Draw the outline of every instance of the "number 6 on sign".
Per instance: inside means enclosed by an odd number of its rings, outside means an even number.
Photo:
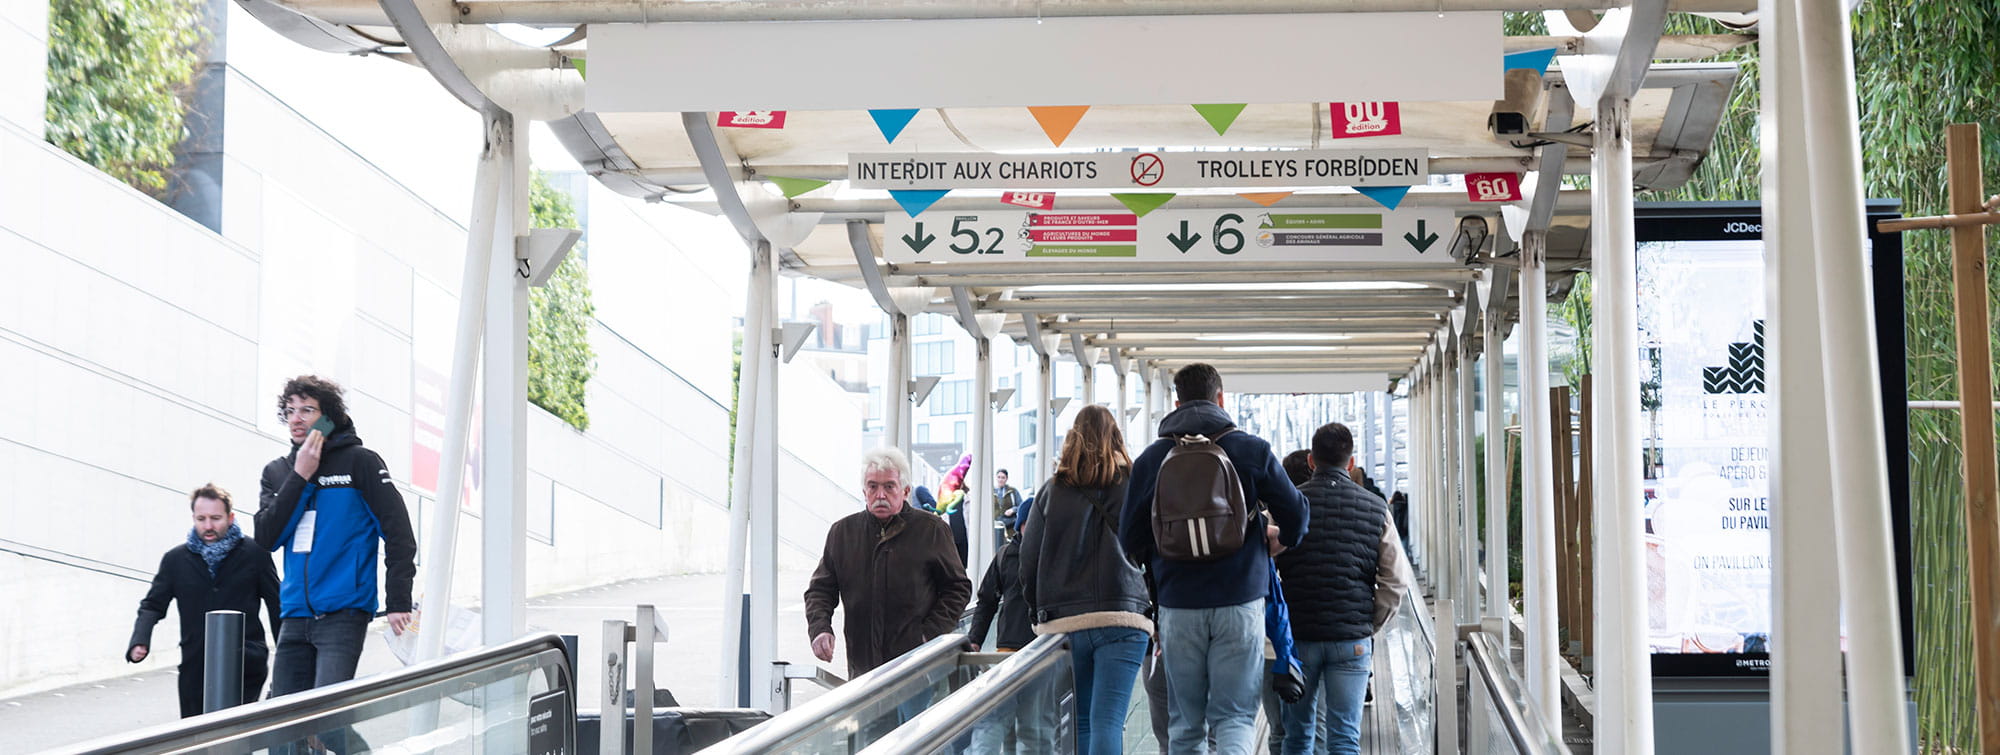
[[[1227,213],[1218,218],[1212,230],[1212,237],[1217,251],[1225,255],[1233,255],[1244,249],[1245,239],[1242,233],[1235,228],[1224,226],[1231,223],[1241,223],[1244,219],[1239,215],[1232,213]]]

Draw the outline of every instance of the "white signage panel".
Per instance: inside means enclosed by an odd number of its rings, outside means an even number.
[[[1455,215],[1449,208],[1419,208],[1399,210],[1321,209],[1290,211],[1257,208],[1240,210],[1159,210],[1141,217],[1129,212],[926,212],[914,217],[892,216],[884,223],[884,258],[891,263],[975,261],[1043,261],[1052,269],[1065,259],[1122,260],[1158,264],[1179,261],[1274,261],[1428,263],[1451,264],[1450,236],[1455,230]]]
[[[592,24],[586,106],[594,112],[684,112],[1081,105],[1085,106],[1398,101],[1491,101],[1503,96],[1503,30],[1498,12],[1384,12],[829,21],[725,21]],[[694,71],[698,76],[674,76],[663,86],[663,74]]]
[[[855,189],[1054,189],[1105,188],[1138,190],[1180,188],[1252,188],[1324,186],[1411,186],[1427,183],[1429,172],[1427,149],[1294,150],[1229,152],[1141,152],[1002,155],[987,153],[857,153],[849,156],[848,180]]]

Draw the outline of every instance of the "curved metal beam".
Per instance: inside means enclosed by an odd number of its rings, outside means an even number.
[[[874,239],[865,222],[852,221],[847,224],[848,238],[865,286],[881,310],[886,313],[895,313],[900,311],[890,294],[884,279],[884,274],[878,262]]]
[[[380,5],[412,54],[416,56],[423,66],[449,93],[475,111],[488,116],[508,115],[507,111],[484,93],[460,67],[433,32],[413,0],[379,0]]]
[[[1485,11],[1600,10],[1626,6],[1619,0],[1238,0],[1228,3],[1199,4],[1176,0],[1049,0],[1027,4],[1018,0],[854,0],[819,2],[691,2],[684,0],[473,0],[460,3],[463,23],[510,23],[533,24],[797,21],[887,21],[917,19],[992,19],[1057,17],[1360,12],[1468,12]],[[1684,12],[1750,12],[1758,6],[1753,0],[1675,0],[1672,9]]]
[[[748,244],[765,239],[750,214],[747,206],[735,189],[735,181],[731,166],[736,162],[733,155],[726,155],[721,142],[709,121],[707,112],[682,112],[683,127],[700,163],[703,173],[716,197],[722,213]],[[383,2],[406,2],[409,0],[383,0]]]

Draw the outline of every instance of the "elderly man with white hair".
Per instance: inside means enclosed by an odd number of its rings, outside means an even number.
[[[845,603],[845,633],[850,679],[953,629],[970,598],[973,587],[958,556],[949,526],[940,517],[906,506],[911,491],[909,462],[902,452],[885,448],[864,454],[863,488],[865,509],[832,523],[821,558],[804,595],[809,635],[814,655],[823,661],[831,661],[835,645],[831,617],[836,606]]]

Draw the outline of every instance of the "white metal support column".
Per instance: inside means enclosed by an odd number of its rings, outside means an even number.
[[[1553,467],[1548,376],[1546,302],[1546,231],[1532,228],[1522,234],[1519,302],[1521,330],[1519,338],[1520,410],[1522,428],[1524,596],[1524,657],[1528,689],[1545,729],[1560,732],[1560,665],[1555,588],[1555,525],[1553,519]]]
[[[1115,372],[1117,397],[1115,404],[1116,423],[1121,429],[1121,435],[1131,436],[1131,416],[1127,415],[1130,402],[1130,385],[1128,379],[1130,367],[1122,357],[1113,353],[1113,364]]]
[[[1385,390],[1380,396],[1382,421],[1381,426],[1381,451],[1380,455],[1381,471],[1380,477],[1381,487],[1385,494],[1392,497],[1397,490],[1397,468],[1396,459],[1394,397],[1392,393]]]
[[[717,700],[747,704],[756,699],[758,668],[754,659],[761,644],[754,627],[763,615],[763,607],[747,584],[752,562],[762,564],[762,518],[758,511],[763,479],[773,474],[758,464],[765,456],[760,438],[764,435],[761,414],[768,396],[763,388],[769,372],[774,371],[776,361],[763,358],[772,351],[771,330],[777,326],[774,316],[775,277],[774,260],[766,246],[752,243],[745,302],[741,373],[739,377],[737,419],[731,489],[729,558],[725,575],[723,648]],[[739,668],[751,669],[750,700],[741,699],[745,680],[739,678]],[[743,621],[749,620],[753,629],[750,647],[741,646]],[[748,617],[744,616],[744,598],[750,596],[754,604]],[[750,540],[758,540],[755,558],[750,553]],[[760,529],[757,537],[750,536],[753,529]]]
[[[1366,474],[1374,476],[1374,461],[1377,433],[1377,414],[1375,410],[1375,403],[1371,394],[1362,394],[1360,402],[1362,406],[1362,419],[1360,427],[1356,428],[1355,439],[1357,443],[1356,462]]]
[[[1053,348],[1038,354],[1038,376],[1037,409],[1039,416],[1036,444],[1037,455],[1036,486],[1046,484],[1054,467],[1053,453],[1055,420],[1053,386]]]
[[[1809,197],[1816,189],[1810,172],[1811,154],[1804,127],[1808,114],[1803,96],[1796,35],[1797,9],[1789,0],[1760,1],[1761,116],[1767,326],[1770,439],[1772,590],[1771,692],[1773,753],[1784,755],[1841,752],[1847,748],[1844,729],[1827,723],[1843,719],[1840,639],[1840,587],[1837,548],[1825,547],[1837,541],[1825,400],[1826,392],[1820,341],[1816,230]]]
[[[1507,287],[1505,278],[1493,278],[1483,322],[1484,429],[1485,499],[1486,524],[1484,569],[1487,591],[1483,621],[1498,640],[1504,653],[1512,646],[1511,632],[1508,628],[1510,591],[1509,582],[1510,544],[1509,540],[1508,471],[1505,461],[1507,444],[1504,392],[1504,338],[1501,313]],[[1495,271],[1487,271],[1489,276],[1497,275]]]
[[[758,333],[756,358],[763,362],[757,387],[758,399],[754,407],[753,435],[756,441],[749,467],[752,477],[750,505],[751,606],[749,667],[753,703],[771,699],[773,662],[777,657],[777,631],[778,509],[780,505],[780,354],[775,252],[768,241],[760,239],[752,245],[753,265],[766,271],[750,301],[760,307],[760,319],[766,324]]]
[[[968,563],[964,565],[974,584],[979,584],[992,557],[993,465],[989,440],[992,423],[993,409],[990,397],[992,390],[992,339],[985,334],[980,324],[974,321],[972,332],[976,356],[971,425],[971,464],[964,479],[969,496],[964,515],[968,534]]]
[[[1437,440],[1441,453],[1436,477],[1440,483],[1441,525],[1440,553],[1448,567],[1443,576],[1449,586],[1446,592],[1454,602],[1455,609],[1454,618],[1462,623],[1464,606],[1472,602],[1472,597],[1464,593],[1464,560],[1460,540],[1464,536],[1463,517],[1463,492],[1459,483],[1460,457],[1456,414],[1458,375],[1457,351],[1459,338],[1455,332],[1441,342],[1443,346],[1436,358],[1438,385],[1434,394],[1435,416],[1439,419]]]
[[[884,445],[908,453],[911,441],[910,432],[913,410],[909,397],[908,386],[912,377],[910,327],[909,316],[899,311],[888,312],[891,330],[887,360],[886,379],[882,389],[882,399],[884,403]]]
[[[489,270],[493,266],[499,198],[512,176],[513,119],[503,115],[484,118],[484,145],[476,173],[473,204],[459,291],[459,307],[439,472],[438,495],[432,507],[424,561],[425,579],[420,608],[443,622],[448,615],[453,591],[453,577],[474,395],[477,384]],[[442,656],[446,631],[420,633],[419,660],[429,660]]]
[[[501,644],[526,632],[526,446],[528,281],[517,273],[515,239],[528,231],[528,161],[519,157],[528,153],[527,132],[515,131],[512,154],[507,158],[504,189],[496,195],[491,267],[488,272],[483,354],[483,387],[482,496],[484,502],[482,568],[482,641],[488,645]]]
[[[1423,481],[1424,456],[1420,451],[1423,440],[1422,417],[1424,404],[1424,385],[1421,359],[1419,365],[1411,374],[1406,401],[1409,487],[1409,513],[1411,556],[1423,564],[1424,573],[1429,574],[1427,531],[1429,525],[1427,489]]]
[[[1595,575],[1602,587],[1597,604],[1597,653],[1600,691],[1596,741],[1613,751],[1642,755],[1653,752],[1651,676],[1647,639],[1647,589],[1643,534],[1641,433],[1644,426],[1635,387],[1642,381],[1638,365],[1636,241],[1634,219],[1630,99],[1613,94],[1600,99],[1594,112],[1592,197],[1594,241],[1592,251],[1594,276],[1593,433],[1601,442],[1594,468],[1597,479],[1597,542]]]
[[[1075,356],[1078,366],[1078,378],[1080,386],[1081,407],[1097,404],[1095,370],[1095,349],[1087,349],[1075,352]]]
[[[1905,752],[1911,745],[1905,701],[1895,563],[1886,474],[1881,462],[1886,453],[1879,399],[1881,389],[1865,238],[1862,168],[1849,18],[1846,4],[1794,0],[1797,14],[1793,32],[1806,118],[1804,123],[1813,191],[1806,192],[1815,226],[1822,353],[1827,392],[1823,411],[1827,414],[1841,590],[1850,640],[1847,667],[1852,745],[1856,752]]]
[[[1460,542],[1463,603],[1459,610],[1461,624],[1476,624],[1480,616],[1480,589],[1478,585],[1479,566],[1478,549],[1480,534],[1474,485],[1476,467],[1473,422],[1475,416],[1473,355],[1467,340],[1461,336],[1458,343],[1456,362],[1452,367],[1457,389],[1454,399],[1454,422],[1457,432],[1454,442],[1458,464],[1455,471],[1460,483],[1460,508],[1462,524]],[[1467,317],[1478,316],[1469,310]],[[1503,581],[1499,590],[1504,592],[1505,586]]]

